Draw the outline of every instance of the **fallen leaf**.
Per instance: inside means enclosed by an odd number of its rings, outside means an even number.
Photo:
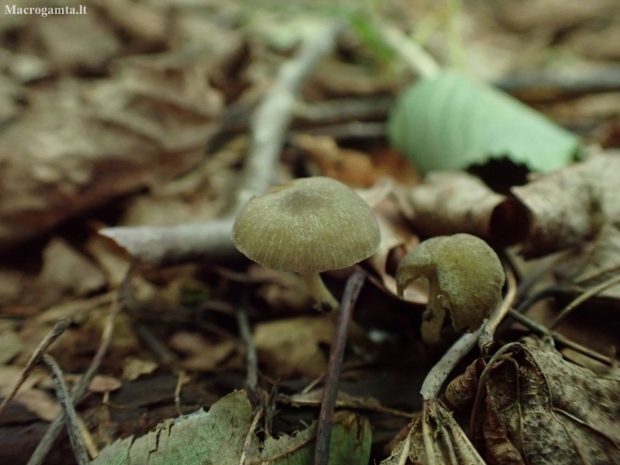
[[[527,224],[517,224],[526,218],[525,213],[518,210],[521,206],[518,202],[508,200],[503,196],[495,193],[478,178],[463,172],[434,172],[426,176],[423,183],[413,187],[410,192],[410,198],[414,212],[411,220],[415,228],[424,235],[429,237],[459,233],[468,233],[489,240],[501,241],[502,245],[509,245],[517,241],[527,231]],[[501,210],[496,208],[502,203]]]
[[[24,345],[21,340],[15,332],[8,330],[0,333],[0,365],[4,364],[11,361],[14,357],[21,353],[24,348]]]
[[[537,257],[575,245],[592,238],[598,233],[604,223],[617,221],[620,217],[620,201],[616,191],[620,181],[620,157],[617,152],[608,152],[591,156],[588,160],[556,172],[541,176],[524,186],[512,188],[513,195],[526,207],[529,218],[529,231],[520,251],[526,258]]]
[[[111,376],[101,375],[96,375],[91,382],[89,387],[89,391],[93,392],[102,393],[111,392],[119,389],[122,385],[121,381]]]
[[[581,151],[578,138],[515,99],[497,90],[452,71],[445,71],[436,76],[420,80],[400,97],[389,117],[388,131],[391,144],[405,155],[420,172],[462,169],[475,164],[480,166],[492,159],[507,158],[515,163],[524,165],[533,171],[550,172],[567,166],[579,156]]]
[[[589,370],[565,361],[561,355],[542,342],[529,338],[527,343],[513,343],[505,346],[501,357],[485,370],[488,374],[486,380],[476,388],[482,394],[480,411],[472,413],[476,418],[474,436],[489,464],[542,464],[571,463],[607,464],[620,462],[620,426],[617,420],[620,416],[620,379],[598,375]],[[477,383],[477,377],[471,377],[467,382],[461,377],[451,383],[461,383],[457,390],[473,391],[465,386]],[[463,406],[463,401],[454,403]]]
[[[396,444],[391,451],[390,457],[381,462],[382,465],[430,464],[445,465],[459,464],[466,465],[484,465],[485,463],[451,414],[441,402],[433,401],[427,406],[428,412],[426,420],[421,413],[408,427],[405,438]],[[429,457],[429,451],[434,457]],[[426,426],[422,423],[426,421]]]
[[[106,279],[102,272],[89,260],[60,238],[53,238],[43,252],[43,266],[38,279],[38,284],[46,295],[44,300],[46,304],[54,303],[63,293],[69,293],[76,297],[82,297],[101,289],[106,285]]]
[[[123,365],[123,369],[122,378],[125,380],[131,381],[135,380],[144,375],[148,375],[154,372],[158,366],[158,364],[151,360],[146,360],[135,357],[128,357],[124,359]]]
[[[286,378],[297,375],[315,377],[325,372],[327,365],[326,357],[319,344],[331,344],[335,331],[335,325],[334,320],[326,317],[299,317],[294,318],[262,323],[257,324],[254,329],[254,341],[259,354],[259,358],[268,373],[273,376]]]
[[[206,371],[213,371],[221,367],[223,363],[234,355],[238,349],[238,343],[233,339],[226,339],[216,343],[208,342],[201,334],[182,331],[174,334],[169,341],[170,346],[175,350],[189,355],[181,361],[181,366],[187,370]]]
[[[284,434],[277,438],[269,437],[261,444],[250,429],[253,415],[252,408],[245,391],[235,391],[215,403],[207,413],[202,410],[178,419],[165,421],[148,434],[137,439],[132,437],[118,441],[104,449],[91,464],[96,465],[128,465],[132,463],[147,463],[158,464],[181,463],[185,465],[201,465],[205,463],[216,463],[220,465],[238,465],[243,451],[246,453],[246,464],[300,465],[310,463],[314,452],[315,424],[290,436]],[[349,412],[338,412],[334,415],[329,456],[329,465],[347,463],[353,465],[367,465],[370,456],[371,436],[369,421]]]

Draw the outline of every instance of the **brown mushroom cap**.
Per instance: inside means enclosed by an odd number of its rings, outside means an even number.
[[[396,274],[398,291],[401,296],[406,286],[420,277],[426,277],[432,285],[429,299],[427,320],[435,322],[427,324],[427,337],[430,341],[437,336],[446,310],[450,311],[453,327],[457,332],[467,328],[471,331],[477,330],[489,313],[501,304],[502,298],[501,290],[505,280],[505,275],[500,261],[493,249],[480,238],[462,233],[451,236],[441,236],[426,240],[402,259]],[[423,337],[425,328],[423,322]]]
[[[351,189],[338,181],[323,176],[299,179],[274,187],[267,194],[251,199],[238,215],[233,228],[232,242],[247,257],[268,268],[308,274],[347,267],[365,259],[374,253],[379,244],[380,236],[377,220],[369,206]]]

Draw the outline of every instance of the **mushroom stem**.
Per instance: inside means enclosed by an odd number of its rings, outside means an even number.
[[[339,303],[332,294],[326,287],[319,273],[314,273],[310,274],[303,274],[301,275],[306,284],[310,294],[320,305],[322,311],[330,312],[333,311],[339,307]]]

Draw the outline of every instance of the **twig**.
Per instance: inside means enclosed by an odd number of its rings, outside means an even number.
[[[339,311],[335,337],[331,347],[326,378],[318,424],[314,465],[327,465],[329,457],[329,449],[331,437],[331,421],[335,407],[338,390],[339,380],[347,337],[348,328],[352,315],[354,307],[365,279],[365,272],[359,268],[348,279]]]
[[[433,57],[426,52],[423,48],[404,34],[400,29],[388,24],[379,24],[378,29],[382,35],[384,40],[396,51],[407,64],[423,78],[430,78],[436,76],[442,70]]]
[[[303,134],[319,136],[325,136],[330,137],[336,140],[351,139],[369,139],[385,137],[387,130],[385,122],[363,122],[355,121],[353,122],[324,126],[304,130]]]
[[[149,349],[153,354],[159,363],[166,366],[172,365],[177,359],[176,355],[154,334],[149,327],[141,323],[137,323],[134,328],[137,335],[140,339]]]
[[[555,331],[551,330],[545,326],[536,322],[516,311],[511,309],[508,314],[509,316],[535,333],[541,336],[548,336],[552,337],[554,341],[603,363],[613,366],[615,362],[614,360],[573,341],[570,339]]]
[[[253,395],[257,394],[258,384],[258,358],[256,348],[252,336],[249,318],[246,307],[240,305],[235,308],[235,314],[240,333],[244,346],[246,354],[246,371],[247,369],[246,385],[249,392]]]
[[[53,358],[48,354],[43,354],[40,361],[46,368],[49,373],[55,388],[56,395],[62,407],[68,433],[75,457],[79,465],[87,465],[90,463],[86,448],[80,432],[77,415],[72,402],[65,383],[63,379],[63,374],[60,368]]]
[[[516,294],[516,282],[515,277],[511,270],[507,267],[506,271],[508,284],[508,290],[500,306],[480,329],[473,333],[465,334],[458,339],[428,373],[424,381],[420,392],[423,398],[427,402],[432,401],[436,399],[443,384],[452,370],[475,346],[477,341],[481,347],[488,347],[493,341],[493,336],[496,328],[508,312]]]
[[[118,294],[125,289],[127,279],[120,287],[116,297],[111,304],[107,322],[103,332],[101,341],[98,349],[86,373],[81,377],[79,383],[72,389],[71,398],[73,405],[77,405],[82,398],[97,372],[110,344],[116,317],[121,307]],[[61,430],[65,420],[65,413],[62,411],[50,425],[31,457],[27,465],[38,465],[42,464],[52,446]]]
[[[258,406],[256,411],[252,422],[247,433],[243,446],[241,455],[239,461],[239,465],[245,465],[246,463],[248,452],[250,448],[251,442],[253,436],[259,421],[262,417],[264,412],[264,408],[262,404]]]
[[[494,335],[497,329],[514,303],[517,293],[517,284],[515,275],[511,268],[505,267],[505,272],[507,279],[507,293],[500,306],[490,317],[488,322],[484,326],[479,338],[478,343],[480,349],[482,353],[487,353],[492,344],[494,339]]]
[[[337,23],[327,23],[324,29],[306,38],[296,56],[284,64],[264,99],[257,109],[251,124],[252,136],[252,144],[246,160],[244,186],[237,194],[232,216],[209,222],[161,227],[122,227],[101,229],[101,234],[114,240],[134,257],[156,265],[178,263],[190,260],[212,260],[219,257],[226,257],[236,253],[230,238],[234,221],[234,214],[253,196],[262,194],[268,189],[273,181],[273,176],[291,119],[295,98],[305,80],[314,68],[318,61],[332,52],[340,27]]]
[[[28,361],[21,374],[19,379],[7,397],[5,398],[0,406],[0,416],[5,411],[9,403],[14,397],[19,389],[35,368],[51,344],[67,329],[71,322],[70,318],[62,318],[58,320],[53,328],[40,343]]]
[[[465,334],[459,338],[433,367],[426,376],[420,391],[424,400],[428,401],[436,399],[441,388],[450,373],[463,357],[473,349],[482,331],[482,327],[475,332]]]
[[[175,406],[180,417],[184,415],[183,414],[181,403],[181,393],[182,387],[186,380],[186,375],[185,371],[181,369],[177,374],[177,381],[174,394]]]
[[[557,316],[552,323],[551,328],[556,328],[562,319],[565,317],[577,307],[584,302],[609,288],[614,286],[620,283],[620,273],[581,294],[566,306]]]

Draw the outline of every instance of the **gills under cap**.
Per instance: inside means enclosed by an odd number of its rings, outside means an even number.
[[[374,253],[379,244],[380,235],[377,221],[371,209],[352,189],[336,180],[324,177],[312,177],[299,179],[274,187],[264,195],[253,198],[239,213],[234,224],[232,239],[235,246],[250,259],[268,268],[307,274],[348,267],[365,259]]]

